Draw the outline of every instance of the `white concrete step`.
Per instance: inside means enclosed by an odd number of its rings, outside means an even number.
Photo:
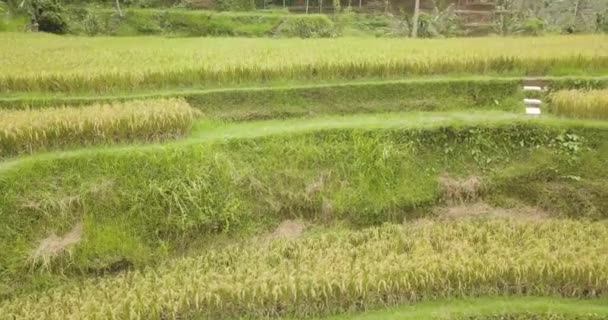
[[[524,104],[527,106],[534,106],[538,107],[538,106],[542,105],[542,101],[539,99],[524,99]]]
[[[526,110],[526,114],[531,115],[540,115],[541,113],[541,109],[537,107],[527,107]]]

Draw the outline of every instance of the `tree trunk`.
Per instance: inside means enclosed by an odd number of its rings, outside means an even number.
[[[283,0],[283,8],[286,8],[286,0]]]
[[[122,19],[123,16],[123,13],[121,9],[119,0],[116,0],[116,4],[117,10],[119,14],[119,15]]]
[[[319,0],[319,13],[322,13],[323,4],[323,0]]]
[[[309,0],[306,0],[305,3],[306,10],[306,14],[310,13],[309,12]]]
[[[359,0],[359,8],[362,8],[362,0]]]
[[[420,9],[420,0],[416,0],[415,3],[415,8],[414,12],[413,21],[412,36],[413,38],[417,38],[418,34],[418,24]]]

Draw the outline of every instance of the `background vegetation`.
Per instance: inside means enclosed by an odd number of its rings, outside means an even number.
[[[3,30],[28,30],[27,22],[21,18],[34,17],[41,31],[93,35],[142,35],[157,34],[185,36],[229,36],[334,37],[344,34],[349,35],[404,37],[410,36],[413,28],[413,1],[396,0],[374,1],[364,1],[365,5],[348,0],[325,2],[321,0],[301,2],[289,0],[129,0],[121,2],[122,9],[115,8],[115,1],[85,1],[29,0],[23,1],[9,0],[4,6],[6,12]],[[422,0],[424,10],[418,20],[418,36],[423,37],[447,37],[485,34],[510,35],[540,35],[544,34],[605,32],[608,28],[608,4],[601,0],[550,0],[542,2],[529,0],[498,0],[490,12],[470,14],[467,8],[456,8],[452,2],[438,0],[428,1]],[[305,13],[304,5],[308,5],[311,18],[305,18],[289,12]],[[211,9],[227,13],[205,12],[198,11]],[[288,32],[275,32],[280,28]]]

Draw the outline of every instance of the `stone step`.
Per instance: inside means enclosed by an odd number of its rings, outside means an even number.
[[[525,100],[524,98],[524,104],[527,106],[531,106],[540,107],[538,106],[542,105],[542,101],[539,99],[530,99],[526,98]]]
[[[538,92],[543,91],[543,87],[539,86],[524,86],[523,89],[525,91],[531,91]]]
[[[537,107],[527,107],[526,110],[526,114],[531,115],[540,115],[541,113],[541,109]]]

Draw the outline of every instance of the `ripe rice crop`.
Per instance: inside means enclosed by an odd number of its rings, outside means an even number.
[[[608,289],[608,229],[604,222],[528,219],[465,219],[458,220],[422,220],[402,225],[387,225],[355,231],[343,230],[319,232],[293,240],[258,240],[206,249],[200,256],[181,258],[158,268],[124,273],[115,277],[85,281],[77,286],[65,286],[0,302],[0,314],[10,319],[152,319],[228,318],[233,316],[269,317],[290,316],[303,317],[428,299],[477,295],[561,295],[571,297],[591,297],[605,294]]]
[[[86,145],[124,141],[144,141],[157,140],[181,136],[190,131],[196,112],[184,100],[174,99],[150,100],[108,104],[98,104],[85,107],[70,108],[66,107],[32,110],[24,110],[16,111],[0,110],[0,157],[24,153],[30,153],[37,150],[74,145]]]
[[[551,111],[554,113],[571,117],[584,118],[608,119],[608,89],[602,90],[564,90],[554,93],[551,97]]]
[[[46,35],[0,34],[0,62],[0,92],[16,92],[49,91],[62,92],[87,91],[100,92],[163,88],[198,85],[221,87],[227,84],[249,83],[257,85],[261,82],[291,80],[303,81],[310,80],[344,80],[366,78],[401,78],[413,75],[475,74],[526,75],[560,75],[601,74],[608,69],[608,35],[560,36],[537,38],[402,39],[349,38],[331,39],[263,39],[207,38],[170,39],[155,37],[127,38],[64,38]]]

